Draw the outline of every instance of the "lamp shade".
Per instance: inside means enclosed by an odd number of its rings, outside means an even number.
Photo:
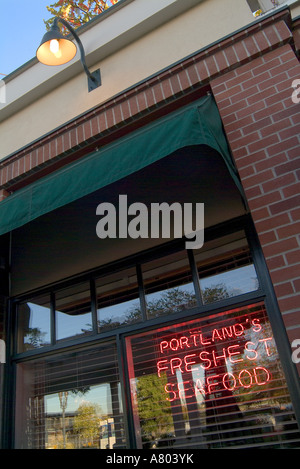
[[[65,38],[60,32],[58,28],[54,28],[49,31],[44,35],[40,45],[36,53],[37,59],[42,63],[46,65],[61,65],[66,63],[73,59],[76,54],[77,48],[75,44],[70,40]]]

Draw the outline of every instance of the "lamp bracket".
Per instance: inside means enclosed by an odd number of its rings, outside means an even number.
[[[58,28],[58,22],[64,25],[70,32],[73,36],[77,43],[79,47],[80,55],[80,59],[85,72],[88,78],[88,90],[89,92],[101,86],[101,80],[100,69],[96,70],[97,71],[90,72],[86,64],[84,48],[82,43],[79,37],[75,31],[69,23],[64,19],[59,17],[55,17],[52,27],[53,29]]]

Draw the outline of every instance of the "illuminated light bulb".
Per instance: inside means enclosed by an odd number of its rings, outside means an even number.
[[[59,46],[59,41],[56,39],[54,39],[50,41],[50,51],[56,56],[54,57],[60,58],[62,55],[62,53]]]

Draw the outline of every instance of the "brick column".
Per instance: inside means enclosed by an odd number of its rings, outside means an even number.
[[[270,52],[212,81],[212,89],[217,102],[231,149],[245,192],[267,264],[290,341],[300,337],[300,153],[299,139],[300,131],[300,105],[292,101],[292,81],[300,76],[300,66],[296,56],[290,45],[284,45],[276,50]]]

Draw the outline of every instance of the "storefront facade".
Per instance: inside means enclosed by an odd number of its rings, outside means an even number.
[[[2,405],[2,448],[54,449],[59,448],[137,449],[300,448],[300,388],[297,355],[292,347],[300,334],[299,307],[299,143],[296,130],[300,109],[291,84],[300,74],[298,58],[299,35],[296,11],[284,6],[223,37],[162,67],[131,85],[91,106],[93,90],[86,99],[88,109],[38,137],[31,133],[30,142],[13,150],[14,142],[4,144],[13,151],[1,163],[1,227],[3,343],[7,354],[1,365]],[[139,47],[168,30],[180,35],[179,20],[200,21],[206,2],[191,1],[186,11],[181,0],[165,5],[164,21],[158,10],[144,22],[148,29]],[[142,0],[123,2],[101,22],[117,20],[131,8],[143,8]],[[199,234],[198,245],[191,245],[190,233],[198,222],[196,208],[204,207],[204,241]],[[54,89],[55,79],[50,77],[48,93],[32,102],[33,110],[59,89]],[[4,120],[4,130],[23,116],[31,110],[27,107]],[[103,82],[110,70],[109,57],[103,71]],[[124,55],[134,52],[129,39]],[[188,219],[183,209],[192,208],[192,219]],[[153,215],[160,205],[159,215],[154,224]],[[103,218],[112,209],[112,218]],[[50,125],[51,115],[44,125]]]

